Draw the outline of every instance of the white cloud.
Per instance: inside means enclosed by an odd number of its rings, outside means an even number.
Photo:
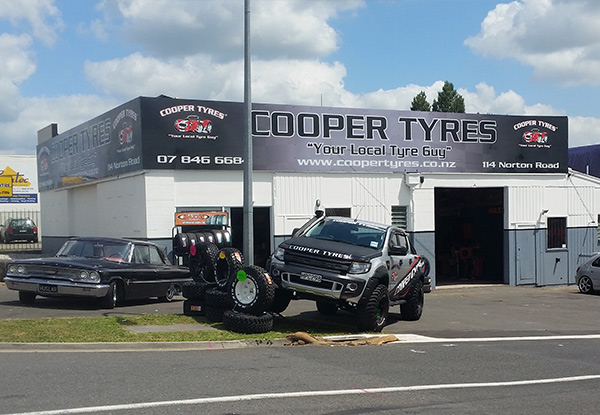
[[[33,37],[47,45],[53,45],[57,39],[58,33],[64,26],[59,9],[55,5],[53,0],[31,0],[15,2],[14,0],[0,0],[0,18],[8,18],[14,27],[22,30],[21,27],[22,22],[27,23],[27,28]]]
[[[598,137],[600,137],[600,118],[573,116],[575,117],[569,117],[569,147],[575,147],[598,144]]]
[[[489,13],[482,23],[480,33],[466,40],[464,43],[480,54],[497,58],[513,58],[533,68],[537,79],[550,80],[566,86],[581,85],[600,85],[600,13],[600,6],[598,0],[520,0],[509,3],[499,4]]]

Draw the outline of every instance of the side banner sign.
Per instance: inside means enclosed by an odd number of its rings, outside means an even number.
[[[253,168],[260,171],[303,172],[366,172],[385,173],[418,172],[460,173],[566,173],[568,165],[568,117],[546,116],[514,116],[317,107],[267,104],[254,104],[252,114]],[[38,146],[38,166],[41,190],[77,183],[141,169],[177,169],[242,170],[244,162],[244,107],[242,103],[177,99],[160,96],[155,98],[140,97]]]
[[[141,120],[138,98],[42,143],[37,146],[37,154],[39,189],[43,190],[84,183],[89,181],[142,169],[141,155],[142,151]]]

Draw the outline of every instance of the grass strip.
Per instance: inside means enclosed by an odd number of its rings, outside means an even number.
[[[287,334],[299,331],[305,331],[317,336],[342,335],[352,333],[352,327],[330,323],[293,317],[276,317],[272,331],[261,334],[242,334],[229,331],[224,329],[222,323],[211,323],[203,317],[193,317],[175,314],[160,315],[89,317],[59,318],[21,319],[8,319],[0,320],[0,342],[45,343],[113,342],[166,342],[219,341],[253,339],[271,339],[284,338]],[[197,323],[217,328],[219,330],[205,331],[180,331],[137,333],[126,330],[126,326],[191,324]]]

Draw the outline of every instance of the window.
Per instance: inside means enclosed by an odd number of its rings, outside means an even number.
[[[351,208],[326,208],[325,210],[326,216],[333,216],[346,217],[350,218],[351,216]]]
[[[408,222],[407,217],[407,206],[392,206],[391,209],[392,209],[391,214],[392,215],[391,219],[392,225],[397,226],[401,228],[406,230]]]
[[[547,247],[548,249],[559,248],[563,248],[567,246],[567,234],[566,230],[567,220],[565,217],[560,217],[558,218],[548,218]]]

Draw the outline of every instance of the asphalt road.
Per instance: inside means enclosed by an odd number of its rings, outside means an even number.
[[[582,295],[573,287],[527,287],[486,286],[442,288],[426,295],[425,313],[419,322],[400,321],[396,313],[386,331],[417,335],[392,344],[357,347],[279,346],[183,351],[164,350],[151,352],[142,350],[93,352],[68,350],[0,351],[0,413],[45,415],[65,413],[153,414],[294,414],[303,413],[337,415],[417,413],[422,414],[596,414],[600,405],[600,302],[600,295]],[[0,318],[17,318],[114,314],[181,313],[182,301],[163,303],[152,301],[131,304],[109,311],[99,309],[92,301],[40,299],[31,307],[20,306],[16,294],[0,285]],[[296,301],[283,314],[300,316],[307,319],[321,318],[310,301]],[[330,318],[352,324],[352,314],[342,312]]]
[[[488,285],[484,286],[451,286],[439,288],[425,295],[425,306],[422,318],[416,322],[402,321],[398,306],[391,309],[390,322],[385,331],[395,333],[409,333],[440,337],[452,337],[456,336],[483,337],[502,335],[585,334],[600,332],[600,295],[581,295],[575,286],[545,287],[512,287],[504,285]],[[19,303],[17,292],[9,290],[0,282],[0,318],[24,318],[155,314],[182,313],[183,303],[181,297],[171,302],[161,302],[154,300],[130,303],[112,310],[101,309],[96,301],[85,299],[44,298],[38,297],[32,306],[25,306]],[[314,302],[302,300],[292,302],[283,316],[300,316],[307,319],[328,319],[354,326],[354,315],[342,311],[333,316],[323,316],[317,312]]]

